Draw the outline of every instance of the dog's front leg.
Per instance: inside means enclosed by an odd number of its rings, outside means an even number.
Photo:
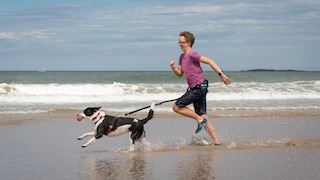
[[[80,136],[76,139],[81,140],[84,138],[88,136],[95,136],[95,132],[93,131],[94,132],[89,132],[85,133],[81,136]]]
[[[86,141],[88,142],[84,144],[80,147],[84,148],[93,143],[97,140],[96,137],[92,137],[89,141]]]
[[[99,127],[101,128],[97,128],[97,130],[93,132],[89,132],[88,134],[92,136],[95,136],[93,137],[86,143],[81,146],[82,147],[84,148],[93,143],[97,140],[101,138],[102,136],[103,138],[103,134],[104,130],[103,132],[103,127]]]

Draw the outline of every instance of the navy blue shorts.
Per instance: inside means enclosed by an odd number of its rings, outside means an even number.
[[[208,91],[207,88],[190,88],[192,89],[188,89],[186,93],[177,100],[175,104],[180,108],[188,106],[188,105],[193,104],[195,112],[199,115],[207,114],[206,113],[206,95]]]

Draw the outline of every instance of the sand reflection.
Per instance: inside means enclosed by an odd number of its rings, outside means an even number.
[[[203,147],[205,146],[189,146],[186,150],[167,151],[145,152],[123,153],[105,152],[98,155],[96,154],[89,154],[82,157],[81,162],[80,179],[157,179],[168,179],[168,178],[185,180],[194,179],[215,179],[215,160],[217,153],[217,149],[213,146]]]
[[[95,179],[99,180],[112,179],[143,179],[147,176],[146,169],[146,161],[147,157],[145,153],[125,153],[127,154],[122,153],[114,154],[106,153],[105,156],[116,155],[113,157],[105,157],[105,159],[88,155],[84,156],[81,160],[81,173],[80,175],[81,179]]]
[[[185,155],[181,156],[179,160],[176,162],[176,166],[177,166],[175,174],[176,174],[176,178],[182,180],[194,179],[201,180],[214,179],[215,177],[215,172],[214,174],[215,166],[215,159],[217,154],[217,150],[213,147],[207,147],[209,148],[200,149],[196,149],[197,152],[185,152]]]

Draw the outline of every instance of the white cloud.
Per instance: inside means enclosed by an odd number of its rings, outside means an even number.
[[[13,34],[15,33],[9,32],[0,32],[0,39],[7,40],[17,39],[17,37]]]
[[[27,37],[31,37],[32,39],[39,40],[47,40],[51,37],[50,36],[55,34],[56,33],[51,33],[47,30],[32,30],[30,31],[22,32],[21,35]]]

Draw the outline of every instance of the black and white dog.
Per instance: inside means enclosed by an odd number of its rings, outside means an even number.
[[[141,120],[130,117],[117,117],[108,115],[104,112],[99,109],[102,107],[89,107],[85,109],[82,113],[77,115],[77,120],[80,121],[86,117],[93,121],[95,125],[94,131],[85,133],[81,136],[76,139],[81,140],[88,136],[94,136],[86,143],[82,145],[83,148],[86,147],[102,137],[104,135],[111,137],[117,136],[130,132],[130,146],[129,151],[134,151],[134,144],[136,140],[141,143],[150,149],[150,144],[145,138],[144,124],[148,122],[149,120],[153,118],[154,111],[155,107],[155,103],[152,103],[147,117]]]

